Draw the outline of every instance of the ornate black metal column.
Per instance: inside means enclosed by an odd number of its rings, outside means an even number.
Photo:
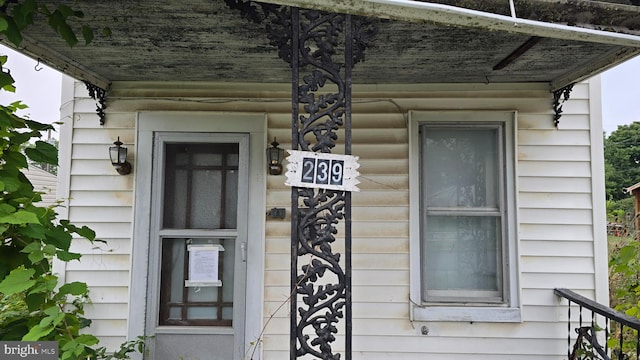
[[[291,285],[292,291],[291,308],[290,359],[310,354],[319,359],[339,359],[340,355],[332,348],[340,319],[344,318],[345,358],[351,359],[351,244],[350,198],[346,192],[320,189],[292,188],[291,268]],[[324,13],[293,8],[292,13],[292,69],[293,73],[292,120],[292,149],[307,151],[331,152],[338,138],[337,131],[343,124],[345,129],[345,153],[350,154],[351,141],[350,110],[351,92],[347,69],[351,69],[353,59],[349,56],[353,41],[344,35],[351,36],[351,17],[347,15]],[[335,252],[332,247],[338,233],[337,226],[340,221],[344,222],[345,231],[344,238],[345,244],[344,263],[340,262],[341,255]],[[345,47],[343,63],[336,61],[337,47],[342,42]],[[309,73],[300,80],[300,69],[310,68]],[[300,115],[300,104],[308,114]],[[323,91],[325,86],[334,91]]]
[[[338,130],[343,126],[345,154],[351,155],[351,71],[354,64],[364,59],[364,51],[377,35],[377,28],[367,19],[349,15],[231,0],[226,0],[230,7],[241,10],[244,17],[257,22],[269,19],[266,29],[271,43],[279,48],[279,56],[292,66],[292,150],[331,153],[338,140]],[[325,360],[335,360],[343,358],[333,347],[338,332],[343,331],[345,340],[344,359],[351,359],[352,346],[351,337],[351,193],[343,191],[294,187],[291,194],[291,264],[290,359],[307,356]],[[344,222],[344,233],[339,236],[344,239],[344,256],[334,251],[333,246],[337,236],[339,222]],[[259,14],[258,7],[264,14]]]

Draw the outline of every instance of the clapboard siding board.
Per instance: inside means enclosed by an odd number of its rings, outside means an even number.
[[[127,303],[96,303],[94,302],[85,306],[85,311],[86,317],[94,321],[99,320],[119,320],[120,318],[119,314],[127,311]]]
[[[529,192],[543,192],[566,193],[578,193],[591,194],[591,179],[583,177],[569,177],[563,178],[561,182],[557,181],[557,178],[545,177],[527,177],[521,176],[517,182],[518,188],[521,193]]]
[[[519,222],[527,224],[565,224],[569,225],[578,224],[583,224],[588,225],[592,224],[592,215],[591,210],[579,209],[542,209],[538,208],[536,209],[524,208],[519,210]]]
[[[533,161],[537,160],[546,161],[590,161],[590,148],[588,145],[576,146],[559,145],[543,146],[541,144],[527,145],[521,144],[518,148],[518,161]]]
[[[575,86],[570,100],[564,104],[559,127],[554,127],[550,93],[546,90],[487,85],[468,89],[443,86],[441,90],[433,86],[398,93],[368,90],[365,97],[354,90],[352,153],[360,158],[360,192],[353,193],[353,247],[354,359],[467,359],[558,359],[566,355],[566,310],[551,290],[555,287],[569,287],[591,297],[594,293],[594,269],[591,163],[591,128],[589,86],[582,83]],[[517,111],[516,169],[518,237],[511,245],[517,248],[523,323],[414,323],[410,322],[409,205],[409,110]],[[241,86],[228,93],[212,84],[169,86],[153,84],[115,83],[104,126],[100,126],[95,111],[95,101],[88,98],[83,84],[74,86],[79,98],[74,104],[69,212],[70,221],[92,226],[107,244],[74,241],[73,248],[86,255],[84,259],[67,266],[66,281],[87,281],[96,300],[88,314],[96,316],[96,330],[111,347],[126,336],[130,254],[132,242],[137,111],[175,111],[178,122],[182,111],[265,113],[267,121],[267,142],[276,137],[282,148],[291,148],[291,104],[285,91],[274,90],[270,100],[266,89],[251,97],[251,88]],[[264,359],[282,359],[288,356],[288,304],[280,308],[289,295],[290,207],[291,189],[284,185],[284,176],[267,176],[265,212],[272,207],[286,208],[286,219],[266,219],[263,322],[269,321],[262,344]],[[107,150],[118,136],[129,149],[129,160],[134,164],[134,175],[118,176],[110,163]],[[344,153],[344,131],[340,129],[335,153]],[[431,328],[428,337],[420,334],[422,324]],[[343,252],[339,231],[334,248]],[[343,348],[344,340],[339,333],[336,348]]]
[[[104,286],[100,287],[96,287],[92,288],[90,292],[90,296],[92,303],[97,304],[127,304],[128,300],[128,290],[126,287],[108,286]],[[118,315],[121,313],[117,313]]]
[[[531,256],[521,256],[519,265],[520,269],[523,273],[546,273],[561,274],[584,273],[592,273],[595,271],[593,261],[590,257],[553,257]]]
[[[583,240],[579,241],[569,241],[549,240],[545,241],[531,240],[521,240],[519,246],[519,254],[522,256],[543,256],[548,258],[555,257],[570,257],[585,258],[590,259],[593,255],[594,251],[592,242]]]
[[[562,146],[566,149],[572,146],[586,146],[590,145],[590,135],[589,131],[577,130],[560,130],[546,129],[542,130],[532,129],[519,129],[517,138],[519,145],[529,145]]]
[[[77,252],[83,254],[131,254],[131,241],[129,237],[123,238],[108,238],[100,236],[97,241],[91,242],[85,239],[73,239],[71,246],[71,251]]]
[[[592,209],[592,199],[591,194],[581,193],[534,192],[535,193],[521,192],[518,201],[520,208],[541,209]]]
[[[135,125],[136,117],[135,113],[110,113],[106,114],[105,125],[108,121],[108,129],[114,129],[118,128],[123,129],[134,129]],[[95,107],[92,112],[86,113],[76,113],[74,120],[74,127],[77,129],[104,129],[104,125],[100,125],[100,123],[96,116]]]
[[[82,270],[96,271],[100,270],[105,271],[128,271],[130,263],[129,256],[125,254],[90,254],[83,254],[82,258],[76,261],[69,262],[67,266],[67,271],[84,271]]]
[[[105,145],[105,154],[109,155],[107,147],[113,145],[113,143],[119,137],[124,146],[135,143],[135,129],[104,128],[96,129],[91,129],[82,128],[78,129],[74,129],[73,138],[73,144],[100,145]]]
[[[591,225],[573,224],[527,224],[519,223],[519,236],[520,240],[528,240],[571,241],[588,241],[592,242],[594,240]]]
[[[72,178],[70,186],[71,190],[84,191],[133,191],[133,181],[128,177],[109,174],[108,176],[100,175],[76,175]]]
[[[129,285],[129,271],[118,271],[112,270],[108,271],[90,270],[84,270],[80,271],[67,271],[66,276],[67,282],[71,282],[78,281],[87,283],[90,288],[97,287],[116,287],[120,286],[125,287]]]
[[[529,129],[558,129],[562,131],[565,130],[589,130],[590,126],[589,117],[579,114],[563,113],[558,128],[555,127],[553,121],[553,114],[518,113],[518,128],[522,130]]]
[[[586,161],[578,162],[561,161],[547,162],[537,160],[539,161],[522,161],[518,163],[518,175],[521,177],[553,177],[557,178],[574,177],[579,177],[590,178],[591,172],[590,162]]]
[[[105,206],[128,207],[132,205],[133,199],[133,193],[130,191],[88,191],[80,190],[78,191],[71,191],[70,196],[70,202],[71,206],[89,206],[93,207],[98,206]]]
[[[87,206],[83,207],[72,207],[69,212],[70,216],[74,218],[76,222],[101,222],[101,220],[107,222],[131,222],[132,211],[131,207],[125,206],[118,206],[120,207],[112,206],[109,207],[105,206]]]

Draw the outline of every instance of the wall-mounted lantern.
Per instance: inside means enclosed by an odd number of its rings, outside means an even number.
[[[283,169],[282,162],[284,155],[284,149],[278,147],[279,144],[274,136],[274,140],[271,144],[271,147],[266,149],[267,164],[268,168],[269,174],[274,175],[278,175],[282,174]]]
[[[115,143],[114,141],[114,146],[109,147],[109,153],[112,164],[117,171],[121,175],[126,175],[131,173],[132,168],[130,163],[126,161],[128,149],[122,146],[123,142],[120,142],[119,137]]]

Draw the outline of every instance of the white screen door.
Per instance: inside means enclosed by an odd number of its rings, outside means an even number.
[[[248,168],[248,135],[237,134],[157,133],[155,137],[151,215],[147,333],[153,333],[152,358],[156,360],[173,359],[198,359],[221,360],[242,359],[244,346],[246,275],[246,243]]]

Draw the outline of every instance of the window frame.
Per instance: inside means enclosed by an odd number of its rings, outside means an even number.
[[[411,319],[415,321],[463,321],[486,322],[521,322],[519,275],[517,260],[517,251],[518,243],[516,227],[517,223],[516,216],[517,211],[516,202],[516,125],[517,111],[409,111],[410,215],[410,281]],[[458,126],[464,129],[481,128],[489,124],[498,125],[502,128],[502,141],[498,146],[503,150],[502,159],[501,174],[499,182],[503,187],[502,196],[502,217],[505,223],[502,234],[502,295],[500,299],[492,298],[482,301],[478,298],[468,298],[438,297],[425,301],[422,275],[423,257],[421,239],[422,225],[426,218],[426,213],[421,195],[423,187],[420,160],[422,156],[420,126],[429,125],[448,127]]]

